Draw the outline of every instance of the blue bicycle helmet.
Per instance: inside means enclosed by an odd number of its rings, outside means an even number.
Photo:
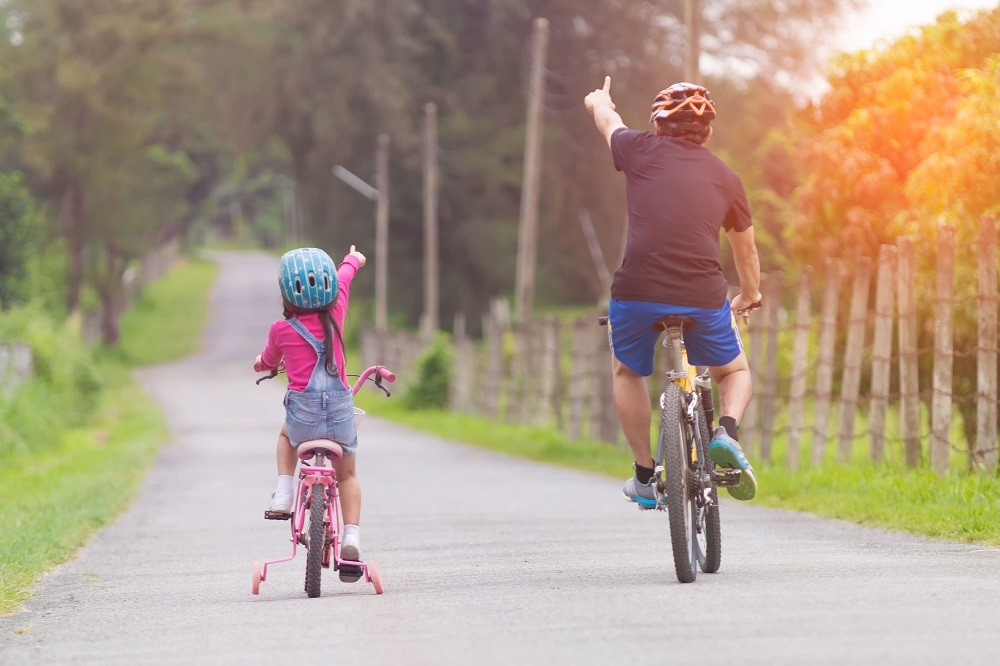
[[[284,299],[296,307],[304,309],[323,309],[334,301],[338,289],[337,274],[334,262],[326,252],[318,248],[299,248],[285,253],[280,260],[279,273],[279,285]]]

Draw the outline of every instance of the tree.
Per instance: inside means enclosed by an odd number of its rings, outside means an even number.
[[[13,304],[29,300],[34,295],[30,280],[31,262],[39,246],[38,238],[39,222],[33,199],[23,185],[19,173],[0,173],[0,308],[6,308]]]
[[[958,226],[959,239],[967,238],[978,223],[978,215],[995,203],[996,161],[990,154],[996,143],[995,113],[989,106],[995,93],[995,65],[990,61],[1000,40],[1000,9],[978,12],[968,23],[961,23],[954,13],[944,13],[937,22],[878,51],[867,51],[843,56],[831,81],[832,90],[802,123],[797,142],[808,177],[795,194],[805,214],[792,229],[791,250],[801,260],[811,261],[836,249],[858,255],[876,256],[878,246],[906,233],[924,233],[945,219]]]
[[[181,48],[188,26],[184,0],[35,0],[11,3],[20,39],[4,45],[5,62],[9,64],[12,95],[27,122],[23,159],[32,183],[57,212],[68,248],[67,305],[70,311],[79,308],[82,287],[93,286],[101,297],[104,340],[112,344],[116,339],[124,270],[158,239],[160,229],[177,213],[171,202],[178,200],[191,176],[184,159],[164,140],[171,135],[174,124],[169,115],[174,102],[197,75]]]

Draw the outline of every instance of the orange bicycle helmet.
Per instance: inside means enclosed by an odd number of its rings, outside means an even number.
[[[710,131],[709,125],[716,117],[716,110],[708,90],[702,86],[686,82],[678,82],[657,93],[651,108],[650,122],[656,126],[658,133],[681,137],[700,143],[707,141]]]

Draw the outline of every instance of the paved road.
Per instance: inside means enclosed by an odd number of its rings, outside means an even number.
[[[255,387],[247,367],[276,311],[274,259],[261,254],[224,254],[203,353],[182,362],[145,371],[141,380],[165,408],[174,438],[160,452],[136,502],[115,524],[96,535],[75,560],[45,576],[24,609],[0,620],[0,664],[265,664],[288,663],[401,664],[697,664],[720,663],[765,664],[993,664],[1000,627],[1000,551],[921,539],[802,515],[727,502],[723,507],[724,551],[722,571],[683,586],[674,579],[664,514],[640,513],[620,500],[618,481],[495,455],[442,440],[370,417],[363,423],[359,471],[365,495],[362,534],[365,556],[379,564],[387,593],[377,597],[365,583],[346,585],[327,575],[322,598],[309,600],[302,591],[304,557],[272,569],[259,597],[250,596],[250,561],[286,554],[288,525],[260,519],[273,479],[273,441],[281,416],[279,385]]]

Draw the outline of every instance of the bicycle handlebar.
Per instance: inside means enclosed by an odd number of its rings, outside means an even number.
[[[392,383],[395,381],[397,375],[384,366],[378,365],[367,368],[364,372],[360,374],[353,387],[351,388],[352,394],[356,394],[373,373],[377,377],[374,381],[377,387],[383,390],[388,397],[392,394],[382,384],[382,379]]]
[[[374,382],[376,386],[382,390],[387,396],[391,395],[390,391],[382,384],[383,380],[392,383],[396,381],[396,374],[384,366],[380,365],[375,365],[368,368],[360,374],[351,389],[352,394],[356,394],[368,379],[373,375],[375,376]],[[280,366],[277,368],[270,369],[269,374],[259,377],[255,382],[258,386],[262,381],[276,377],[279,372],[283,372],[284,368]],[[262,364],[256,362],[253,367],[255,372],[261,372],[265,370]]]

